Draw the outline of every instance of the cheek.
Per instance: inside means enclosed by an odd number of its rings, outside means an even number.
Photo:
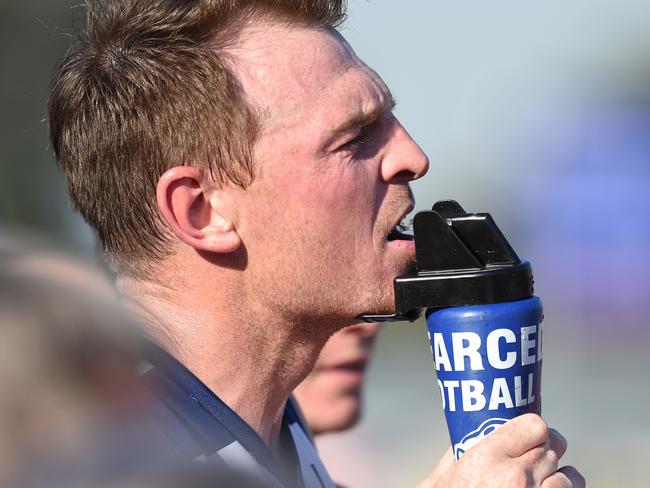
[[[250,207],[246,239],[252,239],[251,255],[261,246],[265,255],[285,256],[287,247],[292,248],[291,259],[305,269],[312,267],[311,262],[351,260],[359,264],[361,255],[369,258],[375,255],[371,250],[377,219],[377,208],[381,202],[383,189],[378,183],[370,163],[361,162],[353,164],[331,161],[326,168],[313,168],[314,162],[307,162],[292,173],[285,171],[268,176],[247,198]],[[337,268],[337,273],[354,268],[351,261]],[[318,267],[320,275],[325,271],[319,263]]]
[[[363,233],[371,230],[376,218],[381,197],[380,192],[371,173],[365,168],[359,165],[347,167],[343,170],[324,173],[308,180],[299,192],[297,196],[300,200],[298,204],[305,214],[305,220],[312,218],[318,219],[318,224],[323,230],[334,229],[343,232],[348,236],[350,232],[354,234]]]

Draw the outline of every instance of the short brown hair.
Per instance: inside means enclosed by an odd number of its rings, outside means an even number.
[[[169,236],[157,207],[155,194],[158,180],[169,168],[179,165],[206,165],[215,180],[245,187],[253,181],[252,146],[259,126],[255,112],[245,101],[222,48],[233,38],[242,21],[261,17],[322,27],[336,27],[344,20],[346,0],[86,0],[85,28],[55,73],[49,103],[50,138],[56,157],[66,178],[72,203],[101,239],[110,262],[116,271],[135,275],[146,273],[151,265],[170,253]]]

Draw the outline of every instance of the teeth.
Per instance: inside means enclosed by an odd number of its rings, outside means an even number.
[[[409,219],[408,221],[403,221],[398,224],[395,228],[398,232],[402,234],[413,235],[413,219]]]

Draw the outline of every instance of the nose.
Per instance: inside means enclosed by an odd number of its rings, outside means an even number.
[[[429,166],[429,161],[427,157],[418,145],[411,137],[397,119],[395,119],[389,144],[383,158],[381,168],[381,177],[385,182],[395,184],[404,184],[422,177],[427,173]]]

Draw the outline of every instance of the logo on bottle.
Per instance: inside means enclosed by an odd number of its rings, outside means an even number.
[[[465,435],[459,442],[454,445],[454,455],[456,460],[459,460],[462,455],[470,448],[474,446],[478,442],[507,422],[507,419],[497,418],[492,418],[485,421],[475,430]]]

